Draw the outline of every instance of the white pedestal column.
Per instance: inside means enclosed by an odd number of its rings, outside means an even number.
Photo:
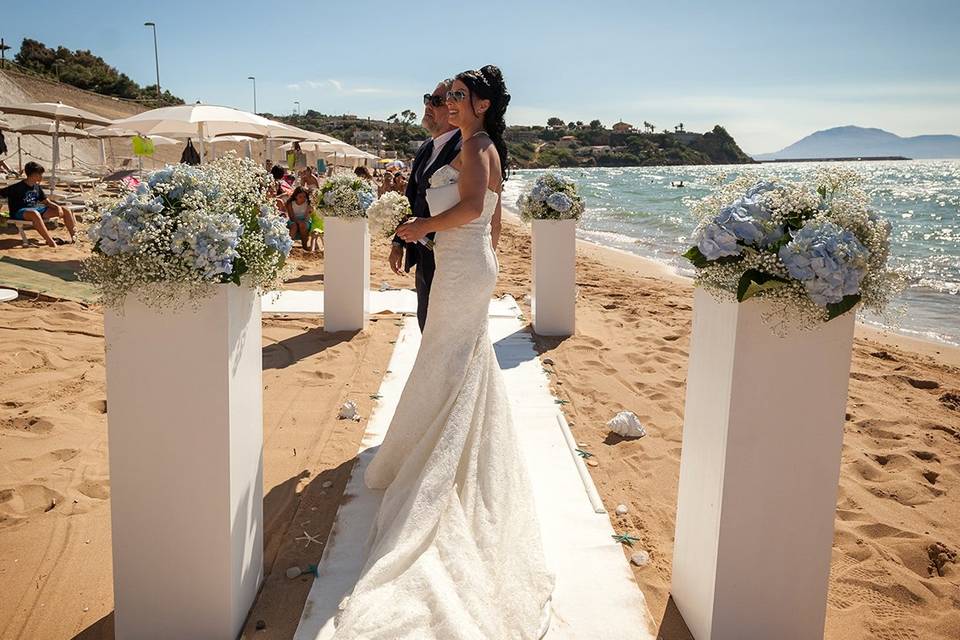
[[[695,291],[693,327],[688,372],[671,592],[679,610],[696,640],[807,640],[823,637],[828,579],[855,314],[849,313],[813,330],[780,339],[760,320],[764,302],[721,303],[701,289]]]
[[[363,330],[366,326],[369,309],[370,268],[370,239],[366,218],[324,217],[324,329],[329,332]]]
[[[232,640],[237,637],[262,579],[263,520],[262,391],[261,323],[260,300],[249,288],[218,284],[218,292],[195,311],[188,305],[179,313],[158,313],[130,297],[122,315],[108,309],[105,315],[109,448],[116,639],[195,638]]]
[[[575,315],[576,281],[575,268],[576,246],[576,220],[532,220],[532,253],[533,269],[531,302],[534,333],[546,336],[566,336],[575,334]]]

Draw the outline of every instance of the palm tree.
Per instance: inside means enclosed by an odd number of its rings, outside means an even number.
[[[682,122],[675,127],[675,132],[683,132],[684,130],[684,126]]]

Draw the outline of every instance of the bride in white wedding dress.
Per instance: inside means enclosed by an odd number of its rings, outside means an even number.
[[[384,441],[364,473],[367,487],[386,490],[369,541],[369,554],[360,579],[337,615],[334,639],[535,640],[547,633],[553,578],[545,563],[530,481],[517,442],[505,385],[488,334],[488,305],[499,273],[494,248],[499,235],[500,189],[505,176],[504,115],[509,98],[499,69],[491,66],[458,75],[446,98],[451,120],[463,133],[463,147],[457,160],[434,173],[427,196],[432,217],[415,219],[402,225],[397,235],[411,243],[435,230],[436,273],[419,353]]]

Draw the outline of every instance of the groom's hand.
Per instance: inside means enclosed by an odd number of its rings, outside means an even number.
[[[404,275],[402,271],[401,272],[403,257],[403,247],[397,244],[392,244],[391,251],[389,257],[389,263],[393,272],[398,275]]]

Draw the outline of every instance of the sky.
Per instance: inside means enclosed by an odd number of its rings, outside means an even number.
[[[257,77],[257,111],[288,115],[296,109],[382,118],[408,108],[422,113],[422,95],[443,78],[490,63],[500,66],[512,96],[507,124],[544,124],[549,116],[588,122],[596,117],[608,126],[621,119],[639,126],[647,120],[662,130],[682,122],[687,130],[703,131],[721,123],[748,153],[771,152],[819,129],[851,124],[882,128],[903,136],[960,131],[960,0],[856,0],[644,2],[566,1],[383,2],[378,0],[303,0],[291,3],[208,0],[132,0],[121,5],[106,1],[0,0],[0,34],[16,51],[24,37],[74,49],[89,49],[143,85],[155,83],[153,39],[145,20],[157,23],[161,86],[186,100],[253,109],[253,76]]]

